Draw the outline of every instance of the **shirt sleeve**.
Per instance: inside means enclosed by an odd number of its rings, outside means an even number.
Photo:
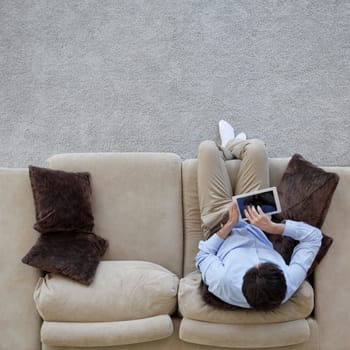
[[[212,279],[216,278],[222,274],[224,267],[222,260],[216,255],[220,247],[225,240],[216,234],[213,234],[208,240],[199,242],[199,251],[196,257],[196,267],[201,271],[203,281],[208,285],[210,284]]]
[[[288,219],[285,223],[285,229],[283,235],[288,236],[300,242],[294,249],[289,266],[288,265],[286,273],[287,287],[287,291],[285,300],[288,300],[300,286],[305,279],[308,271],[312,264],[320,248],[322,239],[322,234],[319,229],[302,222],[296,222]]]

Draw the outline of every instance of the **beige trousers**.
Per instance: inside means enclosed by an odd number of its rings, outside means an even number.
[[[200,144],[198,154],[198,189],[202,226],[202,231],[205,239],[209,238],[211,234],[215,232],[221,224],[226,222],[228,217],[228,209],[232,201],[232,195],[237,194],[244,193],[264,188],[269,186],[269,177],[268,160],[264,143],[260,140],[256,139],[241,141],[230,141],[226,147],[222,148],[212,141],[205,141]],[[235,189],[232,189],[230,178],[225,165],[225,160],[240,159],[241,161]]]

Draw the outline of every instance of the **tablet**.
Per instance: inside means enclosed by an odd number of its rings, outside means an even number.
[[[262,208],[263,212],[270,215],[282,212],[279,199],[277,189],[276,187],[272,187],[248,193],[238,195],[231,197],[237,204],[240,220],[247,220],[245,215],[244,210],[247,206],[253,206],[255,207],[259,206]]]

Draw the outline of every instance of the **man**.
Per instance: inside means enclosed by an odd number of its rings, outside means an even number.
[[[259,208],[249,207],[245,213],[250,223],[238,220],[238,211],[236,205],[232,203],[233,190],[225,165],[225,160],[236,158],[242,160],[237,176],[237,182],[234,187],[236,194],[249,192],[269,186],[268,163],[264,144],[259,140],[247,140],[244,134],[240,134],[238,139],[234,137],[234,129],[226,121],[220,121],[219,126],[222,143],[218,146],[209,140],[204,142],[199,146],[198,163],[198,187],[203,233],[207,240],[199,242],[199,252],[196,258],[196,265],[202,274],[203,282],[209,286],[209,291],[225,302],[245,308],[252,308],[260,310],[270,310],[287,301],[299,287],[304,280],[308,270],[317,254],[321,243],[322,235],[320,230],[304,223],[287,220],[283,223],[275,223]],[[263,231],[273,234],[289,236],[300,242],[295,248],[289,266],[285,263],[281,255],[275,250]],[[221,224],[221,229],[214,229]]]

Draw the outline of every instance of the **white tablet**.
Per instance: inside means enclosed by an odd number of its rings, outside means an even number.
[[[282,212],[279,199],[277,189],[276,187],[271,187],[252,192],[238,195],[231,197],[237,203],[239,214],[241,220],[247,220],[245,215],[244,210],[248,206],[252,206],[256,207],[259,205],[263,211],[265,213],[270,215]]]

